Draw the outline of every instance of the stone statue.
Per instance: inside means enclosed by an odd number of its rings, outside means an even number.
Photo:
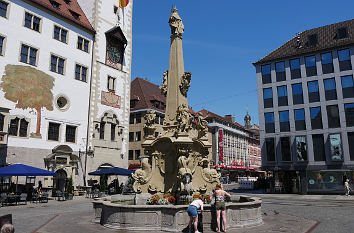
[[[151,177],[151,165],[150,165],[148,156],[142,156],[141,163],[141,169],[137,169],[132,175],[133,178],[140,184],[144,184],[148,182]]]
[[[218,183],[221,176],[220,172],[219,174],[215,169],[210,168],[209,161],[209,159],[205,158],[203,158],[200,162],[203,168],[202,171],[202,176],[204,180],[210,183],[216,182]]]
[[[183,133],[184,132],[188,133],[192,127],[192,120],[193,118],[188,108],[185,104],[183,104],[178,107],[176,116],[177,126],[178,131]]]
[[[182,35],[184,32],[184,26],[181,18],[178,14],[178,10],[175,8],[173,8],[169,19],[169,23],[171,30],[171,34],[173,35],[182,36]]]
[[[167,92],[168,86],[167,84],[168,80],[167,82],[168,76],[168,71],[165,71],[163,74],[163,81],[162,86],[159,87],[161,91],[161,94],[166,97],[167,97]]]
[[[144,117],[145,121],[144,128],[143,126],[145,137],[148,138],[154,137],[154,133],[156,129],[155,121],[156,115],[155,111],[151,110],[148,110]]]
[[[183,76],[182,77],[181,82],[179,86],[181,92],[183,96],[187,97],[187,93],[191,84],[191,74],[192,76],[191,72],[185,72]]]
[[[207,136],[208,128],[208,122],[204,119],[207,117],[204,117],[199,113],[197,117],[196,118],[196,128],[198,132],[198,138],[201,138],[205,136],[206,134]]]

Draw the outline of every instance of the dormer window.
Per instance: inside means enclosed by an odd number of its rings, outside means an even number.
[[[71,2],[71,0],[65,0],[63,1],[67,4],[70,4]]]
[[[54,1],[50,1],[54,9],[58,10],[60,6],[60,4],[58,2]]]
[[[308,39],[307,46],[316,46],[318,42],[318,35],[316,34],[310,34],[312,35],[308,35]]]
[[[70,10],[70,12],[74,18],[74,19],[79,20],[80,16],[81,15],[75,12]]]
[[[338,28],[337,30],[335,39],[341,39],[348,38],[349,34],[348,36],[348,31],[347,27],[340,27],[342,28]]]

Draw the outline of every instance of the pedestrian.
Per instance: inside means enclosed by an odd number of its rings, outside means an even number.
[[[215,205],[217,217],[217,232],[220,232],[220,215],[222,215],[223,220],[223,224],[224,232],[226,232],[226,211],[225,200],[225,196],[230,197],[232,196],[227,192],[223,190],[220,184],[217,184],[216,187],[215,191],[213,195],[215,198]]]
[[[203,211],[203,198],[199,199],[200,198],[196,198],[188,207],[188,208],[187,212],[190,218],[189,225],[189,233],[193,232],[192,231],[192,225],[194,225],[194,232],[196,233],[200,233],[198,230],[198,210],[200,207],[202,213]]]
[[[345,184],[344,182],[345,195],[348,196],[349,196],[349,194],[351,190],[349,183],[349,179],[346,179]]]

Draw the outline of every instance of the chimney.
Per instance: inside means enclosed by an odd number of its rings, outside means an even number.
[[[224,118],[225,120],[231,123],[234,123],[235,122],[235,118],[230,114],[229,115],[225,115]]]

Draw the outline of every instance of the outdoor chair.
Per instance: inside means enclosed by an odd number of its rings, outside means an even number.
[[[64,193],[59,190],[56,191],[57,196],[57,200],[60,201],[65,201],[65,198]]]
[[[24,202],[26,205],[27,203],[27,193],[21,193],[19,197],[19,201],[18,199],[19,203]]]
[[[1,193],[0,198],[1,206],[7,205],[7,194],[5,193]]]
[[[48,203],[48,199],[49,195],[47,192],[43,192],[41,196],[39,197],[39,201],[42,203]]]
[[[94,190],[92,194],[92,198],[99,198],[100,196],[100,192],[98,190]]]
[[[39,201],[39,197],[38,193],[33,193],[32,196],[32,200],[31,198],[32,203],[38,202]]]
[[[88,198],[91,198],[92,197],[92,193],[91,190],[87,190],[86,192],[86,196],[84,197]]]

